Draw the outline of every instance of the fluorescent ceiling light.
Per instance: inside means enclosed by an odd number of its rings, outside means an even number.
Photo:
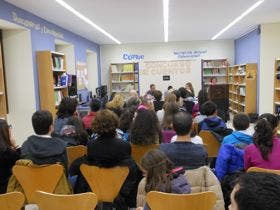
[[[168,33],[169,17],[169,0],[163,0],[163,11],[164,27],[164,41],[167,42],[168,42]]]
[[[234,20],[218,33],[214,36],[213,35],[212,40],[215,40],[217,38],[226,31],[242,19],[251,12],[259,6],[264,2],[264,0],[260,0],[258,1],[244,12],[238,17]]]
[[[102,33],[118,44],[121,44],[121,42],[114,37],[99,26],[94,23],[88,18],[76,10],[68,4],[62,0],[54,0],[66,9],[68,10],[85,22],[87,23]]]

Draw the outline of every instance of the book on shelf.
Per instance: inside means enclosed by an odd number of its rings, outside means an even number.
[[[134,65],[132,64],[124,64],[123,67],[123,72],[134,72]]]
[[[245,89],[246,91],[245,87],[240,87],[239,90],[239,94],[245,96],[246,92]]]
[[[53,69],[56,70],[63,70],[64,61],[63,57],[53,56],[52,57],[53,65]]]
[[[54,92],[55,106],[58,106],[60,103],[63,97],[63,95],[61,91],[59,90],[55,91]]]
[[[124,74],[126,75],[121,75],[121,81],[125,81],[129,80],[130,81],[134,81],[134,75],[132,74]]]
[[[63,74],[60,78],[60,86],[68,86],[68,75],[67,74]]]
[[[113,73],[119,73],[117,66],[118,65],[111,65],[112,74]]]

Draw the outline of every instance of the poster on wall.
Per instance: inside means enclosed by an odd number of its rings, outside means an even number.
[[[82,62],[77,62],[76,65],[77,82],[78,91],[79,90],[87,89],[88,85],[88,76],[87,72],[86,63]]]

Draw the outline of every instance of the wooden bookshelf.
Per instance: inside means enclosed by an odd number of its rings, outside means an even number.
[[[7,115],[7,100],[6,95],[5,80],[4,69],[3,62],[2,51],[2,47],[1,30],[0,33],[0,118],[2,118],[6,119]]]
[[[202,84],[202,88],[204,89],[208,89],[209,85],[213,84],[211,82],[212,77],[217,79],[217,83],[215,84],[227,84],[227,71],[228,63],[227,59],[209,59],[205,60],[201,60],[201,66]]]
[[[48,110],[55,116],[57,106],[58,106],[62,98],[68,96],[68,81],[67,83],[68,77],[66,67],[66,58],[64,54],[56,52],[48,51],[38,51],[37,54],[37,66],[39,83],[40,103],[40,109]]]
[[[231,112],[235,114],[240,112],[251,113],[256,113],[256,106],[257,72],[257,64],[253,63],[248,64],[244,64],[231,66],[228,67],[228,74],[229,96],[229,108]]]
[[[273,107],[273,111],[276,115],[277,114],[280,112],[280,58],[275,60],[274,79],[274,94]]]
[[[113,93],[113,92],[120,93],[126,97],[132,89],[136,90],[139,94],[139,63],[114,63],[110,65],[110,82],[111,80],[110,87],[110,92]]]

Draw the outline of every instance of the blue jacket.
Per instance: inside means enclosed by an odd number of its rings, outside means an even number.
[[[203,120],[200,124],[200,130],[208,130],[215,131],[221,128],[227,128],[225,123],[224,122],[221,118],[214,116],[216,117],[208,117]]]
[[[232,134],[228,135],[229,136],[224,137],[222,144],[234,144],[232,145],[240,144],[244,144],[248,145],[253,143],[253,139],[252,136],[246,134],[238,131],[233,131]]]
[[[215,173],[217,177],[220,181],[224,178],[225,175],[236,172],[236,171],[244,169],[244,149],[240,149],[233,145],[229,144],[223,144],[220,149],[217,158],[215,168]]]

